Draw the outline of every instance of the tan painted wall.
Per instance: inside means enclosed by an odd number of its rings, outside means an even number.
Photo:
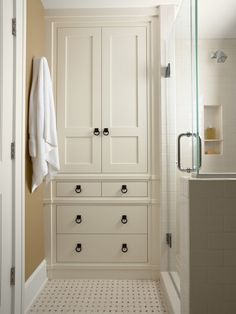
[[[26,179],[25,202],[26,202],[25,209],[25,280],[27,280],[44,258],[43,219],[43,210],[42,206],[43,198],[43,186],[41,186],[31,195],[31,186],[32,170],[31,161],[28,152],[28,140],[26,141]],[[32,76],[32,60],[34,56],[39,57],[44,55],[44,10],[40,0],[27,0],[27,37],[26,60],[26,116],[28,120],[29,93]],[[26,138],[28,138],[28,122],[26,127],[27,133]]]

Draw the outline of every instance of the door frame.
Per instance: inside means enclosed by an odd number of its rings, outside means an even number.
[[[25,267],[25,237],[24,224],[25,218],[24,214],[25,210],[25,100],[25,80],[26,46],[26,0],[13,0],[14,4],[14,16],[16,19],[16,36],[14,41],[15,55],[15,62],[14,66],[15,70],[14,93],[14,102],[13,107],[14,113],[13,128],[13,136],[15,143],[15,156],[13,174],[13,198],[14,202],[13,213],[14,217],[13,224],[13,264],[15,267],[15,285],[13,295],[14,295],[12,307],[14,313],[24,313]]]

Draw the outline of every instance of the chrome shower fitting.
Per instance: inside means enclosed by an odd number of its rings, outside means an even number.
[[[219,50],[216,51],[211,54],[211,59],[216,59],[217,63],[224,63],[228,57],[224,52],[225,51]]]

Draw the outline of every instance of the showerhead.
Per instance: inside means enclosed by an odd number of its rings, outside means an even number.
[[[224,63],[228,57],[224,52],[225,51],[220,50],[216,50],[218,51],[212,53],[211,55],[211,59],[216,59],[217,63]]]

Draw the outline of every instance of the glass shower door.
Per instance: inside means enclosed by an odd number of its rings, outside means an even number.
[[[179,219],[180,215],[180,180],[183,175],[188,176],[198,171],[201,161],[201,141],[198,134],[198,126],[197,75],[197,41],[196,6],[194,0],[183,0],[182,4],[178,12],[166,49],[167,59],[171,66],[171,74],[167,81],[166,133],[167,147],[167,194],[168,224],[167,242],[169,246],[168,255],[168,269],[177,289],[180,289],[179,275],[180,269],[180,223]]]

